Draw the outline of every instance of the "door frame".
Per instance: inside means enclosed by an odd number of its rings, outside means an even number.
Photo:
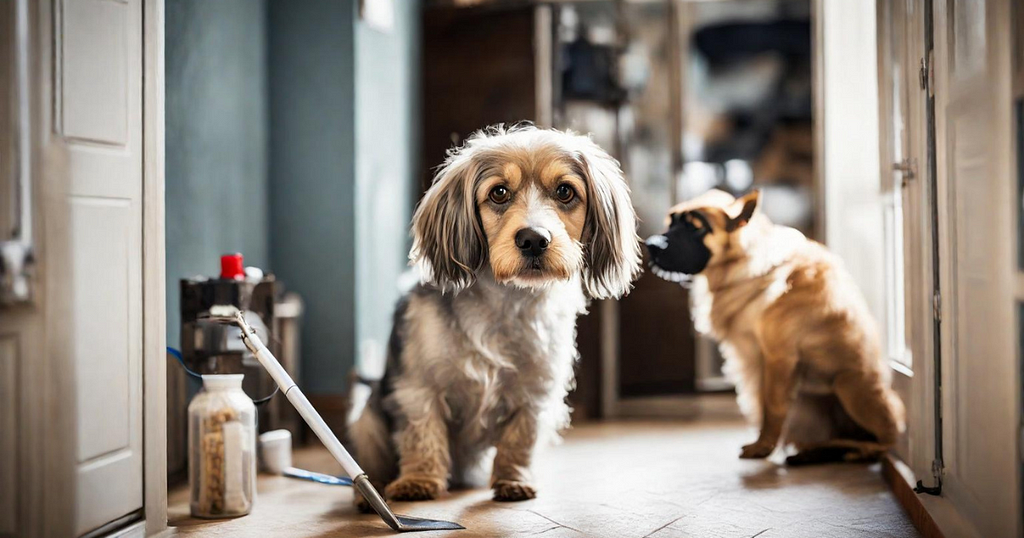
[[[901,301],[904,313],[904,342],[911,364],[909,368],[890,352],[888,357],[893,368],[893,385],[906,403],[908,432],[897,448],[898,454],[920,478],[932,486],[938,485],[935,462],[941,459],[940,447],[936,442],[936,384],[938,365],[935,360],[936,325],[934,304],[935,278],[934,218],[932,214],[934,170],[929,157],[928,89],[920,83],[921,62],[927,58],[925,0],[893,3],[886,0],[878,0],[875,5],[878,24],[878,47],[880,167],[884,195],[890,198],[899,193],[902,212],[904,293]],[[892,125],[894,113],[892,59],[893,39],[904,39],[904,65],[901,74],[906,87],[900,97],[905,98],[904,157],[910,168],[900,174],[895,168],[897,159],[893,151],[895,133]],[[905,6],[896,21],[893,11],[900,5]],[[887,352],[893,348],[887,344]]]
[[[165,7],[164,0],[143,0],[143,233],[142,237],[143,259],[143,431],[143,506],[145,521],[145,534],[149,536],[163,532],[167,527],[166,380],[165,213],[165,125],[164,121],[165,103]]]

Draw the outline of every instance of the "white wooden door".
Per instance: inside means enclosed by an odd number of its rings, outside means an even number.
[[[1015,536],[1019,534],[1017,445],[1016,304],[1013,291],[1015,269],[1013,207],[1015,196],[1010,164],[1009,0],[952,0],[935,2],[935,55],[937,163],[940,214],[941,258],[942,318],[943,494],[980,536]]]
[[[0,534],[31,537],[80,535],[140,516],[143,503],[142,297],[143,227],[142,67],[143,57],[141,0],[17,0],[0,3],[0,196],[0,241],[16,240],[32,246],[34,262],[29,276],[31,295],[0,305]],[[162,263],[158,234],[146,242],[156,250],[147,263]],[[158,318],[163,313],[162,296],[149,297]],[[163,289],[162,272],[151,269],[153,285]],[[159,408],[153,409],[155,427],[161,426]],[[155,330],[149,337],[162,344],[161,332]],[[153,460],[153,469],[161,471],[159,458]],[[149,174],[157,187],[160,175]],[[154,530],[163,524],[154,517]],[[16,197],[25,203],[7,203]]]
[[[78,433],[77,456],[78,472],[76,533],[85,533],[143,508],[142,441],[142,151],[142,16],[140,0],[63,0],[57,4],[55,27],[56,73],[55,128],[66,144],[69,185],[66,201],[70,230],[71,310]]]

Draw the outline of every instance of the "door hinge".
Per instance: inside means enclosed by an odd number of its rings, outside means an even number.
[[[940,497],[942,489],[942,476],[944,468],[944,465],[941,459],[935,459],[932,463],[932,473],[935,486],[924,486],[923,481],[918,480],[913,492],[920,494],[926,494]]]
[[[937,292],[933,294],[933,317],[934,321],[938,322],[942,322],[942,310],[941,297],[940,293]]]
[[[893,170],[901,173],[901,186],[905,188],[910,180],[916,178],[917,172],[917,163],[915,158],[906,158],[901,161],[893,164]]]
[[[929,96],[934,96],[933,83],[934,79],[933,62],[931,61],[932,53],[930,50],[927,55],[920,60],[919,73],[919,85],[921,90],[926,90]]]

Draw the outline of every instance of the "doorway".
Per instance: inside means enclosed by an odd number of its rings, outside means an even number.
[[[766,210],[775,222],[797,228],[812,238],[819,236],[817,180],[815,170],[812,74],[811,3],[803,0],[737,0],[710,2],[676,0],[669,2],[566,2],[553,9],[554,127],[589,133],[621,162],[640,220],[639,233],[643,238],[661,231],[669,208],[714,187],[738,195],[757,188],[763,192]],[[702,411],[697,394],[731,393],[733,387],[722,371],[723,361],[713,341],[699,336],[692,325],[687,290],[644,272],[628,297],[591,306],[598,323],[581,321],[578,340],[582,351],[600,349],[603,416],[692,415]]]

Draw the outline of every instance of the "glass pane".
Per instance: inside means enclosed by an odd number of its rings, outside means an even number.
[[[681,200],[696,196],[711,188],[717,188],[740,195],[754,188],[762,190],[765,213],[776,223],[794,227],[810,235],[814,234],[814,197],[810,9],[809,2],[784,0],[754,2],[728,1],[687,4],[690,26],[685,74],[683,151],[685,166],[677,188]]]
[[[669,11],[666,3],[625,3],[622,9],[625,43],[620,63],[620,81],[630,97],[620,111],[623,165],[631,181],[632,199],[640,220],[639,234],[643,237],[660,232],[672,202],[671,189],[672,168],[671,154],[672,146],[671,57],[669,49]]]
[[[555,124],[581,132],[590,132],[599,144],[618,158],[631,188],[633,202],[640,218],[640,235],[645,236],[659,232],[671,203],[671,118],[668,7],[666,3],[627,2],[617,6],[614,2],[581,2],[563,5],[559,14],[559,38],[562,48],[561,100]]]

